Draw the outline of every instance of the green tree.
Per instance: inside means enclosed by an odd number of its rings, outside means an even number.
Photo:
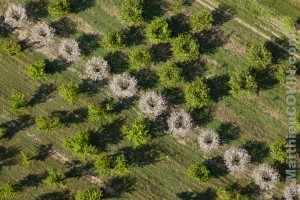
[[[152,61],[152,56],[150,50],[140,49],[134,49],[134,50],[130,52],[129,59],[129,64],[132,70],[138,70],[149,67],[151,65]]]
[[[25,167],[30,167],[32,164],[31,159],[29,153],[22,151],[20,152],[22,159],[22,165]]]
[[[48,8],[48,12],[50,15],[51,16],[55,18],[59,18],[64,16],[71,12],[70,6],[70,2],[69,4],[68,0],[53,0],[49,3]]]
[[[101,200],[102,198],[102,192],[100,188],[90,188],[82,190],[81,190],[76,193],[75,200]]]
[[[217,196],[216,200],[246,200],[249,199],[245,196],[243,196],[239,193],[241,192],[235,191],[231,191],[221,188],[220,187],[217,191],[216,196],[217,194]]]
[[[2,47],[4,51],[8,53],[10,55],[16,55],[21,52],[22,48],[21,49],[21,45],[16,43],[11,40],[7,42],[2,46]]]
[[[187,61],[191,61],[197,59],[199,56],[199,45],[196,39],[195,39],[190,35],[186,34],[182,34],[175,38],[171,41],[172,49],[174,55],[178,60],[183,62]]]
[[[119,50],[125,46],[125,44],[124,39],[122,34],[118,32],[108,32],[107,34],[106,32],[102,40],[102,45],[106,50],[110,52],[114,52]]]
[[[213,18],[211,14],[206,12],[201,12],[196,15],[192,17],[191,16],[190,22],[190,26],[192,30],[194,33],[200,32],[209,28],[212,26]]]
[[[129,167],[125,158],[125,155],[123,154],[121,154],[117,156],[114,162],[114,166],[112,172],[112,174],[116,175],[121,176],[127,175],[129,172]]]
[[[160,83],[166,88],[169,88],[167,89],[178,87],[182,82],[182,69],[176,66],[178,65],[175,64],[166,64],[158,69],[158,74]]]
[[[174,1],[170,2],[169,8],[173,11],[176,12],[180,10],[184,5],[186,2],[186,0],[172,0]]]
[[[37,62],[37,63],[29,65],[27,69],[27,71],[30,77],[35,80],[41,80],[45,78],[46,76],[45,68],[46,70],[46,64],[45,60],[41,60]]]
[[[96,148],[90,143],[91,137],[91,133],[89,130],[85,130],[85,131],[78,132],[72,137],[67,138],[64,143],[64,146],[75,155],[76,155],[80,156],[84,158],[87,155],[96,152]]]
[[[9,105],[12,110],[16,111],[21,108],[27,106],[25,105],[29,102],[28,101],[24,94],[17,92],[18,93],[13,93],[10,98],[9,101]]]
[[[255,44],[251,46],[250,47],[247,52],[246,58],[246,62],[247,60],[249,66],[255,68],[253,69],[261,70],[266,69],[268,65],[270,65],[272,62],[272,55],[270,51],[266,49],[267,48],[263,45],[257,45]]]
[[[270,146],[270,156],[275,160],[279,162],[284,164],[285,163],[287,162],[288,154],[286,151],[286,141],[282,140],[274,142]]]
[[[137,2],[130,0],[131,1],[126,1],[126,2],[122,4],[122,6],[120,10],[120,12],[123,22],[127,25],[131,26],[135,26],[139,25],[143,22],[143,18],[142,13],[143,15],[142,1],[140,0]]]
[[[4,137],[6,133],[6,132],[5,128],[2,128],[1,126],[0,131],[0,138]]]
[[[156,19],[151,22],[151,23],[147,25],[146,32],[146,36],[151,42],[158,43],[167,43],[171,34],[171,29],[170,31],[169,26],[166,20],[160,19]]]
[[[184,95],[186,103],[189,107],[193,109],[197,108],[201,108],[207,105],[210,99],[209,92],[210,91],[206,84],[199,78],[198,79],[191,83],[188,83],[184,88]]]
[[[80,90],[80,86],[77,83],[73,82],[68,83],[70,84],[65,85],[61,85],[59,89],[60,94],[64,100],[68,102],[69,103],[73,103],[76,99],[77,101],[79,94]]]
[[[97,157],[94,163],[96,169],[99,175],[106,175],[110,174],[110,171],[113,165],[113,163],[110,157],[105,155],[102,155]]]
[[[113,108],[114,110],[112,103],[108,103],[103,107],[105,108],[98,108],[94,105],[88,105],[88,117],[89,121],[94,122],[101,122],[99,123],[103,124],[110,121],[111,119],[111,112]]]
[[[123,128],[122,126],[121,130],[123,134],[128,140],[132,142],[134,147],[138,147],[143,145],[147,143],[150,139],[150,135],[149,134],[150,130],[149,125],[147,122],[142,119],[138,118],[129,126],[127,125],[123,125]]]
[[[280,84],[285,84],[286,82],[286,70],[287,70],[291,69],[290,65],[287,63],[281,63],[277,65],[277,70],[276,70],[274,75],[277,80],[278,80]]]
[[[230,93],[235,96],[246,96],[255,92],[256,92],[257,88],[257,84],[255,80],[248,70],[241,70],[233,73],[230,77],[228,84],[231,89],[230,88]]]
[[[61,185],[59,186],[64,186],[63,180],[65,179],[65,174],[57,169],[52,167],[49,167],[47,170],[47,175],[46,179],[43,180],[44,183],[52,186]]]
[[[16,191],[14,187],[11,183],[7,183],[0,186],[0,197],[7,198],[13,197],[15,195]]]
[[[37,123],[38,130],[42,130],[51,131],[54,129],[57,129],[62,127],[63,125],[60,121],[59,117],[55,116],[55,117],[49,119],[45,117],[36,117],[35,120],[36,125]]]
[[[200,164],[193,164],[189,166],[188,171],[188,176],[194,180],[199,183],[203,183],[208,181],[210,178],[211,177],[210,172],[204,165]]]

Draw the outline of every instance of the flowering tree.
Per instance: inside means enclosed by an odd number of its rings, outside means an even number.
[[[279,175],[278,171],[273,168],[268,164],[262,164],[260,165],[254,169],[252,176],[256,184],[260,186],[261,189],[269,190],[273,188],[275,188],[276,185],[279,181]]]
[[[181,111],[176,111],[172,112],[168,120],[167,121],[169,129],[173,134],[175,136],[180,136],[184,137],[192,128],[193,126],[192,119],[190,115],[190,114],[183,110],[179,110]]]
[[[133,77],[127,74],[117,74],[119,75],[114,75],[111,81],[110,82],[109,87],[113,95],[117,97],[118,98],[129,98],[134,96],[137,92],[138,91],[137,86],[137,80]]]
[[[14,28],[19,28],[23,26],[27,20],[27,16],[25,8],[12,4],[14,5],[9,6],[9,7],[5,13],[4,16],[4,22],[10,26]]]
[[[227,167],[231,173],[238,176],[243,172],[244,172],[248,164],[250,163],[251,159],[251,158],[247,151],[243,149],[233,147],[226,151],[224,155],[224,160]]]
[[[95,81],[100,81],[105,79],[109,76],[110,70],[109,66],[107,62],[107,61],[102,58],[98,57],[94,57],[86,63],[86,72],[89,78]]]
[[[299,184],[295,184],[294,183],[290,184],[291,185],[285,187],[283,194],[283,197],[287,200],[291,200],[300,199],[300,186]]]
[[[80,55],[81,55],[80,51],[79,46],[76,40],[72,39],[66,39],[68,40],[63,40],[60,45],[59,50],[59,55],[63,58],[70,62],[77,60]]]
[[[50,43],[54,36],[54,29],[48,26],[46,23],[42,22],[43,23],[39,23],[32,28],[31,31],[31,40],[34,42],[36,42],[42,45],[46,45]]]
[[[203,129],[198,137],[198,143],[199,143],[202,150],[206,152],[208,152],[210,151],[218,148],[220,143],[220,139],[218,134],[212,130],[210,129]]]
[[[151,118],[155,118],[162,114],[167,108],[166,102],[162,95],[157,93],[153,91],[151,91],[144,94],[140,97],[139,104],[139,108],[141,111],[142,112]]]

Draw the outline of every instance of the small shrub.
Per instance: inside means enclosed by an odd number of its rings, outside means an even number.
[[[287,63],[279,63],[281,64],[277,65],[277,69],[274,75],[276,79],[277,79],[280,84],[285,84],[286,82],[286,70],[287,70],[291,69],[290,65]]]
[[[23,151],[19,152],[21,153],[22,161],[22,165],[25,167],[30,167],[32,164],[31,159],[29,153]]]
[[[159,68],[158,71],[159,80],[162,86],[169,89],[172,88],[178,87],[182,82],[182,69],[178,67],[174,64],[168,64]]]
[[[212,15],[206,12],[200,12],[195,16],[191,17],[190,21],[190,25],[193,33],[194,32],[195,33],[200,32],[209,28],[212,26],[213,19]]]
[[[143,145],[147,143],[150,139],[149,131],[150,132],[149,124],[143,120],[139,118],[138,117],[129,127],[128,125],[124,125],[121,129],[122,132],[125,137],[131,142],[132,142],[134,147],[138,147]]]
[[[211,177],[210,172],[204,165],[200,164],[193,164],[189,166],[188,171],[188,176],[192,179],[199,183],[203,183],[207,182],[210,178]]]
[[[103,155],[102,156],[98,156],[95,161],[94,164],[97,171],[99,175],[109,175],[110,173],[111,168],[113,167],[113,163],[111,159],[110,158],[110,157]]]
[[[287,162],[288,154],[286,150],[286,141],[283,140],[275,142],[270,145],[270,154],[271,158],[272,158],[277,161],[283,164]]]
[[[160,19],[155,19],[147,26],[146,31],[146,36],[151,42],[158,43],[164,43],[168,42],[169,38],[171,34],[171,31],[168,26],[169,26],[166,20]]]
[[[72,137],[67,138],[64,143],[64,146],[75,155],[77,155],[84,158],[85,156],[90,154],[96,152],[96,148],[93,146],[92,146],[90,142],[91,134],[89,130],[85,130],[85,131],[78,132]]]
[[[140,25],[143,21],[143,15],[142,17],[143,12],[142,7],[142,1],[135,2],[131,1],[125,1],[127,2],[123,3],[121,8],[120,11],[121,16],[124,23],[129,26],[136,26]]]
[[[257,84],[254,78],[250,73],[248,70],[240,70],[242,71],[237,71],[233,73],[230,77],[228,84],[231,89],[230,88],[230,93],[234,96],[247,96],[256,92],[257,90]]]
[[[105,121],[110,119],[109,112],[109,110],[107,110],[111,108],[106,109],[108,108],[100,109],[98,108],[94,105],[88,105],[88,119],[92,122],[99,122],[104,123]]]
[[[68,102],[68,103],[72,103],[76,100],[78,99],[80,90],[80,86],[76,83],[74,82],[72,82],[66,85],[61,85],[59,89],[60,94],[64,100]]]
[[[53,0],[49,3],[48,8],[48,12],[50,15],[51,16],[55,18],[59,18],[64,16],[70,13],[70,2],[69,4],[68,0]]]
[[[176,12],[180,10],[184,5],[186,1],[187,0],[174,0],[171,2],[170,3],[169,7],[172,11]]]
[[[49,167],[47,170],[47,175],[46,179],[43,180],[44,183],[52,186],[61,185],[59,186],[64,186],[63,180],[65,179],[65,174],[57,169],[55,168]]]
[[[4,137],[6,133],[6,132],[5,128],[0,128],[0,138]]]
[[[11,183],[7,183],[0,186],[0,197],[7,198],[13,197],[15,195],[16,191],[12,184]]]
[[[102,194],[103,196],[101,189],[99,188],[91,188],[87,189],[81,190],[76,193],[75,200],[101,200],[102,198]]]
[[[197,108],[201,108],[207,105],[210,100],[209,92],[210,90],[202,80],[198,78],[197,80],[191,83],[188,83],[184,88],[184,95],[187,106],[193,109]]]
[[[272,63],[272,55],[270,51],[266,49],[266,47],[262,45],[253,45],[248,49],[247,53],[246,60],[247,61],[249,66],[255,68],[253,69],[261,70],[266,69],[266,67]]]
[[[37,63],[29,65],[27,69],[27,71],[30,77],[35,80],[41,80],[45,78],[46,76],[46,71],[45,73],[46,65],[45,60],[41,60],[37,62]]]
[[[21,52],[21,48],[22,49],[20,44],[18,44],[12,41],[8,41],[10,42],[5,43],[2,47],[4,51],[5,51],[10,55],[16,55]]]
[[[55,117],[48,119],[45,117],[36,117],[35,120],[36,125],[37,123],[38,130],[52,131],[53,129],[57,129],[62,127],[63,125],[60,121],[59,117],[55,116]]]
[[[171,43],[172,47],[172,50],[174,55],[179,61],[184,62],[191,61],[197,59],[199,56],[199,45],[196,39],[194,39],[191,35],[185,34],[181,34],[176,38],[172,39]]]
[[[131,52],[129,56],[129,64],[132,70],[140,70],[144,68],[146,68],[150,66],[152,62],[152,58],[151,53],[149,50],[140,49],[136,49],[132,51]]]
[[[245,196],[243,196],[239,193],[241,192],[235,191],[230,191],[225,189],[219,188],[221,189],[218,189],[216,194],[217,196],[216,200],[246,200],[249,199]]]
[[[124,39],[122,34],[118,32],[110,32],[105,34],[102,40],[102,45],[106,50],[110,52],[114,52],[119,50],[125,46],[125,44]]]
[[[114,168],[113,166],[112,174],[119,176],[123,176],[128,174],[129,172],[129,167],[125,158],[125,155],[123,154],[121,154],[117,156],[114,162]]]
[[[10,98],[9,103],[10,108],[15,111],[25,106],[28,102],[28,101],[24,94],[20,93],[16,92],[18,93],[13,93]]]

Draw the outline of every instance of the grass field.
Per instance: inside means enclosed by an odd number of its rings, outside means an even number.
[[[113,192],[103,195],[107,199],[199,199],[204,200],[215,199],[215,189],[237,183],[251,199],[261,199],[256,191],[257,187],[253,184],[248,172],[239,181],[226,172],[220,161],[225,150],[232,146],[243,147],[249,141],[254,141],[267,149],[273,141],[285,138],[287,132],[288,120],[285,114],[285,87],[276,84],[260,89],[259,94],[248,97],[235,98],[228,94],[228,88],[221,83],[235,69],[244,68],[245,52],[248,46],[253,43],[262,44],[267,43],[265,39],[236,22],[232,17],[238,17],[267,34],[274,32],[283,38],[287,32],[282,28],[282,22],[276,20],[288,15],[294,19],[299,18],[300,4],[296,1],[284,1],[272,0],[262,1],[214,0],[214,3],[225,3],[233,9],[232,16],[217,21],[212,35],[208,35],[201,44],[201,56],[200,65],[191,66],[184,75],[187,81],[193,80],[197,76],[207,77],[213,100],[209,108],[194,111],[192,115],[199,126],[210,128],[217,131],[225,142],[218,151],[211,155],[205,155],[195,143],[182,144],[158,126],[153,131],[154,137],[150,144],[140,149],[133,149],[127,140],[123,139],[119,129],[123,124],[132,122],[139,113],[135,100],[118,112],[113,123],[102,127],[87,120],[87,105],[91,103],[99,104],[111,96],[106,86],[93,84],[84,80],[84,66],[86,61],[93,56],[102,56],[112,62],[112,72],[117,73],[125,71],[127,66],[113,62],[118,55],[111,56],[98,44],[104,33],[112,31],[124,31],[127,36],[131,37],[130,44],[122,51],[125,55],[138,45],[151,48],[152,44],[141,37],[134,35],[121,23],[117,8],[122,4],[122,0],[98,0],[67,16],[68,27],[62,26],[54,43],[48,48],[36,50],[29,47],[16,56],[10,56],[0,48],[0,106],[1,110],[0,125],[8,130],[8,135],[0,140],[0,185],[10,182],[18,185],[20,189],[12,199],[18,200],[51,199],[72,199],[77,190],[100,183],[94,180],[97,175],[92,167],[92,159],[79,160],[63,147],[64,140],[77,132],[88,128],[95,131],[98,154],[105,152],[112,155],[125,154],[132,168],[130,176],[124,178],[98,177],[107,188],[112,188]],[[174,58],[168,57],[168,53],[158,49],[156,60],[149,71],[135,74],[142,89],[161,91],[176,108],[186,108],[180,96],[167,93],[155,76],[157,69],[166,62],[165,56],[171,62]],[[55,63],[56,50],[61,39],[67,37],[86,40],[84,56],[80,61],[67,66],[60,66]],[[183,8],[177,13],[157,9],[156,17],[168,18],[176,34],[184,32],[184,19],[181,15],[191,15],[207,9],[196,1],[191,1],[190,5]],[[206,184],[198,184],[187,176],[187,167],[194,162],[199,163],[206,162],[217,174]],[[49,133],[38,131],[34,122],[34,117],[51,115],[56,113],[63,117],[67,125],[62,129]],[[58,86],[73,80],[82,85],[84,89],[78,102],[70,106],[58,95]],[[42,82],[34,81],[29,78],[26,71],[28,65],[41,59],[48,59],[51,64],[48,77]],[[66,187],[50,187],[42,183],[46,170],[50,166],[57,167],[67,174]],[[20,115],[9,110],[8,102],[10,95],[17,91],[24,93],[28,98],[30,103]],[[20,165],[20,150],[31,153],[33,165],[29,169]],[[19,32],[15,32],[5,37],[0,37],[0,46],[10,39],[17,40]],[[56,24],[53,19],[43,14],[43,10],[38,10],[34,15],[40,14],[41,20]],[[8,3],[4,0],[0,0],[0,16],[6,10]],[[275,197],[280,197],[284,184],[280,183],[277,189],[273,190]],[[67,159],[80,164],[77,166],[68,164],[58,155],[62,155]],[[29,4],[30,0],[12,0],[11,3]],[[270,161],[266,155],[264,160],[256,161],[252,164]],[[275,58],[279,60],[287,60],[286,54]],[[282,49],[272,48],[275,56]],[[47,154],[50,149],[53,153]],[[156,9],[156,3],[152,9]]]

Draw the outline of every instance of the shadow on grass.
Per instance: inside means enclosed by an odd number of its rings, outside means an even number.
[[[181,89],[177,88],[172,88],[174,89],[164,89],[162,93],[171,104],[175,104],[176,105],[184,103],[184,95]]]
[[[4,138],[6,138],[10,139],[18,132],[27,128],[28,128],[34,124],[34,118],[29,115],[24,115],[20,116],[16,119],[6,122],[1,125],[4,129],[5,127],[6,132],[4,136]]]
[[[50,74],[61,73],[63,71],[67,70],[67,68],[68,68],[70,64],[63,60],[59,59],[55,59],[51,61],[50,60],[46,60],[46,72]]]
[[[0,36],[5,37],[9,37],[10,33],[13,31],[9,26],[4,23],[4,16],[0,16]]]
[[[213,18],[214,20],[213,25],[218,26],[219,26],[232,19],[236,13],[236,11],[228,5],[224,4],[220,4],[212,13]]]
[[[217,130],[217,131],[220,136],[221,141],[224,143],[228,143],[234,140],[239,138],[240,136],[240,129],[231,123],[225,122],[227,123],[222,123],[218,129]]]
[[[191,192],[189,191],[183,192],[176,194],[177,197],[182,200],[214,200],[216,197],[216,195],[214,191],[210,188],[209,187],[206,191],[202,192],[197,192],[193,191]]]
[[[156,63],[160,62],[164,62],[170,59],[172,55],[171,46],[169,43],[165,44],[161,43],[157,44],[155,44],[151,47],[151,51],[153,58],[154,62]]]
[[[208,160],[206,160],[204,164],[211,173],[214,178],[218,178],[222,176],[224,176],[228,173],[227,168],[224,161],[223,157],[219,156],[212,158]]]
[[[72,111],[54,111],[51,113],[51,117],[58,116],[61,122],[62,123],[67,125],[81,123],[85,122],[88,115],[87,109],[83,107],[81,108],[79,108]]]
[[[97,94],[101,89],[105,82],[106,81],[94,81],[90,79],[82,79],[82,81],[80,85],[80,89],[81,93],[84,93],[88,95],[89,96],[93,96]]]
[[[30,174],[26,176],[26,177],[21,180],[20,180],[14,185],[17,189],[18,187],[18,191],[22,191],[22,190],[27,188],[30,187],[37,187],[42,183],[43,179],[44,179],[48,176],[47,175],[46,173],[41,173],[43,174]]]
[[[251,156],[252,161],[257,162],[261,162],[268,157],[269,153],[269,149],[266,145],[265,143],[257,141],[246,141],[243,145],[242,147],[248,151]]]
[[[77,31],[77,24],[67,17],[65,17],[51,23],[51,24],[49,25],[55,29],[55,34],[62,37],[68,37],[76,33]]]
[[[210,78],[206,81],[210,90],[210,95],[213,101],[217,102],[223,98],[221,97],[227,96],[229,95],[229,91],[230,89],[228,85],[229,77],[228,75],[221,75],[219,76],[214,76]]]
[[[166,7],[167,6],[165,1],[161,0],[154,0],[152,1],[143,1],[142,8],[143,6],[143,17],[146,21],[150,21],[155,19],[156,17],[160,17],[164,15],[165,13],[164,7]]]
[[[15,156],[19,153],[19,150],[17,148],[11,147],[7,148],[0,146],[0,159],[1,157],[0,165],[0,169],[1,171],[2,167],[15,165],[17,164],[17,160],[15,160]]]
[[[182,74],[183,78],[187,81],[192,81],[196,79],[196,78],[200,76],[200,77],[203,76],[203,75],[206,70],[207,66],[206,67],[206,62],[203,60],[198,59],[190,62],[178,63],[177,62],[177,66],[181,68],[182,70]]]
[[[46,17],[48,15],[47,6],[48,1],[46,0],[32,0],[25,5],[26,12],[28,16],[28,18],[34,21],[40,20],[42,18]]]
[[[280,62],[288,59],[290,54],[273,43],[276,42],[285,46],[289,46],[288,38],[277,38],[273,37],[272,39],[265,42],[265,46],[272,54],[272,62],[276,64],[280,63]]]
[[[111,72],[114,73],[120,73],[125,72],[128,68],[128,64],[127,60],[128,60],[127,56],[123,53],[119,51],[118,52],[110,53],[103,58],[108,62],[108,63],[111,68]]]
[[[257,83],[258,87],[258,91],[263,90],[268,90],[273,88],[278,82],[278,81],[268,68],[266,70],[262,71],[258,71],[252,70],[253,72],[251,73],[255,74],[255,79]]]
[[[150,89],[155,87],[157,83],[158,79],[158,77],[156,73],[150,69],[148,68],[141,70],[140,71],[135,73],[134,76],[137,78],[139,87],[143,90],[146,89]]]
[[[73,160],[70,166],[69,171],[65,174],[66,176],[66,178],[78,178],[84,176],[86,176],[88,172],[92,170],[94,166],[92,162],[88,162],[83,164],[83,163],[77,160],[74,161]]]
[[[99,44],[100,38],[98,35],[94,34],[92,34],[82,33],[78,38],[77,40],[82,53],[86,56],[90,55],[90,54],[98,48],[100,47],[100,42]]]
[[[180,34],[186,33],[190,31],[189,22],[189,18],[185,15],[181,13],[180,13],[176,15],[171,17],[168,21],[170,28],[172,31],[171,37],[176,37]]]
[[[134,46],[142,44],[145,39],[145,37],[143,33],[143,27],[136,27],[132,26],[134,27],[130,27],[122,31],[122,36],[123,34],[126,39],[126,46],[131,47],[129,46]]]
[[[137,182],[136,178],[131,176],[126,176],[122,177],[115,177],[109,180],[108,179],[107,185],[105,188],[103,196],[104,199],[109,198],[120,198],[123,193],[130,193],[134,191],[135,189],[134,187]]]
[[[45,102],[47,99],[51,98],[51,94],[56,90],[56,86],[53,84],[45,84],[43,82],[35,92],[33,96],[29,102],[28,104],[31,106],[33,106],[37,104]]]
[[[260,199],[261,195],[261,191],[258,185],[257,185],[252,182],[251,183],[243,187],[242,187],[237,184],[235,184],[231,185],[231,188],[235,190],[240,191],[241,194],[251,198],[252,199]]]
[[[71,196],[70,191],[66,190],[65,191],[61,191],[46,193],[41,195],[36,198],[36,200],[47,200],[45,199],[50,200],[68,200],[72,199]]]
[[[76,13],[78,13],[87,9],[93,6],[94,6],[96,1],[94,0],[69,0],[70,5],[71,9],[71,12]]]
[[[32,159],[36,160],[45,161],[45,160],[49,155],[50,150],[51,150],[53,145],[51,144],[42,144],[38,146],[37,151],[37,155],[32,158]]]
[[[199,109],[193,109],[195,110],[191,111],[191,115],[196,125],[200,125],[203,126],[212,121],[213,117],[212,115],[213,111],[213,108],[210,106],[206,106],[208,107],[204,107]]]

